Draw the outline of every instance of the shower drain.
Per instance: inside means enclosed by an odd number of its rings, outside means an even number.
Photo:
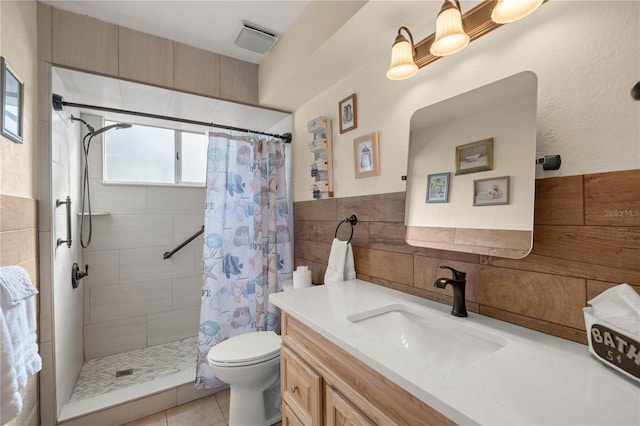
[[[133,374],[133,369],[125,369],[127,370],[122,370],[116,371],[115,376],[117,378],[125,376],[128,376]]]

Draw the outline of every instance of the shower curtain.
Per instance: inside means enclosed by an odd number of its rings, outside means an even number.
[[[278,309],[269,302],[269,295],[282,290],[282,282],[292,278],[293,258],[289,225],[289,204],[285,173],[285,150],[283,141],[262,137],[233,136],[223,133],[209,133],[206,194],[204,213],[205,224],[203,254],[204,262],[202,300],[199,333],[199,351],[195,385],[199,389],[213,388],[223,384],[212,373],[206,359],[209,348],[237,334],[264,330],[280,331],[280,314]]]

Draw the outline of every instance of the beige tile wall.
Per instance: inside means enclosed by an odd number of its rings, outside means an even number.
[[[40,58],[57,65],[172,89],[254,105],[258,105],[258,65],[206,51],[162,38],[48,6],[40,4],[38,13],[43,23],[40,27],[39,42],[41,46]]]
[[[37,249],[37,201],[33,199],[4,195],[0,195],[0,266],[20,265],[27,270],[35,286],[39,288]],[[14,419],[6,425],[10,426],[39,425],[39,406],[38,402],[39,382],[39,375],[34,375],[29,377],[27,384],[20,392],[23,402],[23,409]]]
[[[24,121],[23,144],[18,144],[0,135],[0,266],[20,265],[28,271],[32,281],[42,292],[38,271],[38,228],[37,207],[38,190],[37,185],[39,160],[37,145],[39,128],[37,120],[38,108],[37,103],[39,85],[37,59],[38,44],[36,35],[37,5],[35,1],[0,1],[0,54],[24,81]],[[11,426],[35,426],[40,424],[39,387],[40,374],[29,377],[26,387],[20,391],[23,401],[23,408],[21,413],[6,425]],[[39,351],[43,353],[42,344]]]

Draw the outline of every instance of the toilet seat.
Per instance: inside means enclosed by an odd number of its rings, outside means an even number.
[[[207,355],[207,360],[210,365],[225,367],[240,367],[262,363],[273,359],[279,357],[280,353],[281,337],[272,331],[258,331],[235,336],[218,344],[210,349]]]

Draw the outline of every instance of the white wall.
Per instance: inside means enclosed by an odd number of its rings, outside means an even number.
[[[556,172],[537,171],[537,177],[563,176],[639,168],[640,164],[640,103],[633,101],[628,93],[640,76],[640,1],[549,1],[533,14],[523,20],[504,26],[473,42],[462,52],[439,60],[420,70],[413,79],[402,81],[389,81],[385,75],[391,52],[388,45],[367,62],[295,110],[294,127],[294,195],[294,201],[311,200],[307,165],[313,157],[305,145],[310,136],[306,128],[307,121],[324,114],[332,119],[337,130],[337,102],[352,93],[358,96],[358,129],[342,134],[334,130],[334,185],[336,197],[405,191],[405,183],[400,177],[406,173],[407,165],[410,117],[415,110],[517,73],[530,70],[538,76],[538,102],[537,155],[558,154],[562,155],[562,168]],[[363,179],[354,179],[353,138],[379,130],[381,163],[381,176]],[[341,66],[328,56],[325,67]],[[390,46],[396,34],[388,34]],[[387,26],[370,21],[370,25]]]
[[[89,266],[89,276],[82,280],[85,290],[85,305],[84,328],[86,358],[94,358],[195,336],[198,329],[200,308],[203,264],[202,255],[202,236],[197,238],[169,259],[163,260],[163,253],[172,249],[200,229],[203,224],[203,210],[205,191],[203,187],[182,187],[127,185],[102,185],[103,134],[94,138],[90,147],[89,173],[92,212],[109,212],[109,214],[93,216],[93,233],[91,243],[83,252],[84,260]],[[81,116],[96,129],[103,127],[102,117],[86,114]]]
[[[47,203],[52,216],[52,231],[39,240],[43,264],[51,264],[49,256],[52,252],[53,270],[52,280],[53,298],[55,305],[54,320],[56,404],[58,414],[70,397],[84,360],[83,353],[83,286],[73,289],[70,281],[73,262],[82,263],[82,253],[80,244],[77,213],[80,205],[80,170],[79,161],[81,149],[78,124],[70,121],[70,114],[78,115],[78,110],[68,109],[61,112],[54,112],[52,116],[50,158],[51,170],[50,187],[51,199],[41,199],[41,203]],[[65,204],[56,208],[56,200],[65,200],[69,195],[72,203],[71,217],[72,235],[72,245],[69,249],[65,244],[56,247],[57,238],[66,239],[67,225]],[[52,86],[55,92],[64,96],[68,93],[56,74],[52,71]]]

